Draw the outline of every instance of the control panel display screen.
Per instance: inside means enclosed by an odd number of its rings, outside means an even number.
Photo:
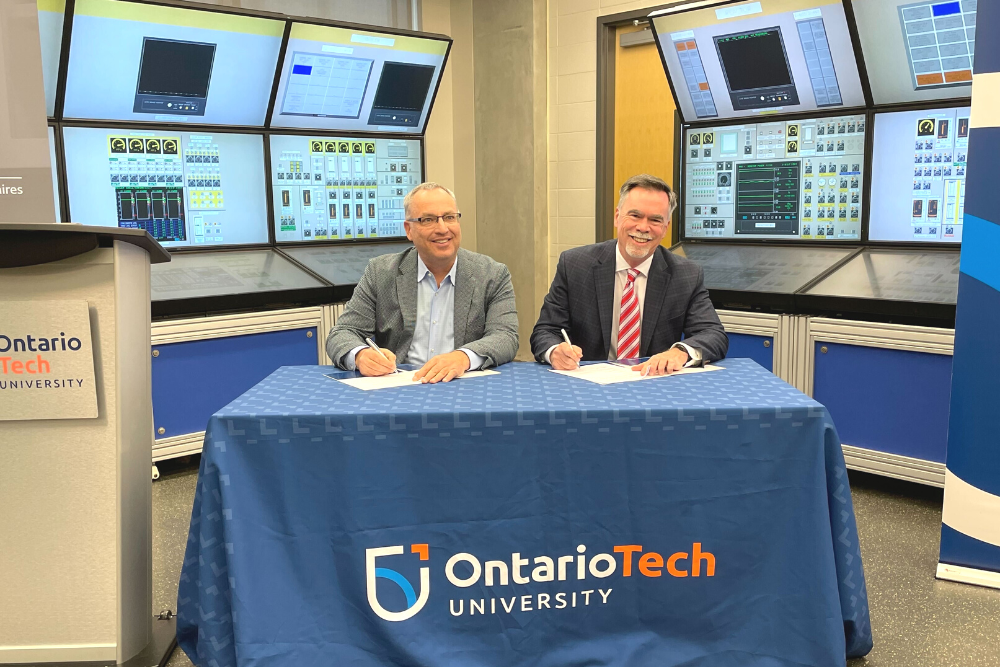
[[[861,238],[862,184],[864,169],[865,115],[849,115],[685,130],[683,219],[686,238],[708,238],[856,240]]]
[[[856,60],[842,3],[836,0],[761,0],[688,11],[663,10],[652,14],[657,41],[684,120],[691,121],[700,119],[745,117],[778,112],[799,112],[825,108],[864,106],[865,102]]]
[[[66,86],[64,116],[69,118],[263,126],[275,72],[285,22],[260,18],[112,0],[76,0]]]
[[[969,97],[971,92],[976,31],[977,0],[852,0],[869,79],[875,103],[882,104]]]
[[[449,42],[442,39],[405,36],[317,25],[293,23],[279,82],[271,126],[276,127],[419,134],[423,132],[438,81],[445,64]]]
[[[93,128],[64,127],[63,132],[68,194],[73,220],[84,224],[144,229],[166,247],[268,243],[263,145],[263,136],[223,133],[191,133],[175,131],[136,131]]]
[[[275,236],[277,242],[305,242],[318,240],[405,237],[403,199],[410,189],[422,182],[420,142],[415,139],[368,139],[282,135],[271,135],[270,140]]]
[[[54,117],[54,108],[59,62],[61,50],[65,5],[65,0],[37,0],[37,6],[43,80],[47,116]]]
[[[945,109],[882,113],[875,116],[869,239],[875,241],[961,242],[962,238],[967,154],[970,123],[970,107]]]

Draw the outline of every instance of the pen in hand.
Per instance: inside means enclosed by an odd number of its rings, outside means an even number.
[[[379,348],[372,340],[370,337],[365,337],[364,340],[368,347],[377,353],[381,357],[387,361],[385,362],[391,363],[387,357],[382,352]],[[392,373],[396,373],[400,372],[398,368],[394,368]]]
[[[565,329],[560,329],[562,336],[564,341],[570,349],[571,353],[573,351],[573,347],[568,334]],[[579,369],[579,361],[578,359],[576,365]]]

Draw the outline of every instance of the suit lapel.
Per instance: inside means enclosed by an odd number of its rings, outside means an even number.
[[[617,242],[608,244],[606,251],[601,254],[593,270],[603,342],[606,357],[610,349],[614,302],[615,279],[615,251]]]
[[[476,277],[468,255],[460,249],[457,259],[456,276],[456,284],[454,288],[454,346],[457,350],[467,342],[467,332],[469,316],[476,284]]]
[[[403,320],[407,352],[414,334],[417,309],[417,250],[412,248],[403,258],[399,265],[399,271],[396,277],[396,285],[397,299]]]
[[[647,280],[641,328],[641,335],[640,356],[648,356],[650,343],[662,308],[670,278],[670,267],[662,254],[669,251],[659,248],[655,252]]]

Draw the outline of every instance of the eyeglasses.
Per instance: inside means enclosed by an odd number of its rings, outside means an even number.
[[[449,225],[457,223],[461,218],[461,212],[449,213],[437,216],[433,215],[422,216],[414,219],[406,218],[405,220],[409,222],[418,224],[425,227],[428,227],[435,224],[440,220]]]

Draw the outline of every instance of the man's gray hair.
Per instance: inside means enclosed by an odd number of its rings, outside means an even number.
[[[404,198],[403,203],[405,216],[410,218],[410,207],[414,196],[418,193],[424,191],[437,190],[441,190],[445,192],[455,201],[457,206],[457,198],[453,191],[444,186],[434,182],[423,182],[410,190]]]
[[[666,182],[655,176],[647,174],[640,174],[631,177],[623,183],[620,189],[620,195],[618,206],[620,208],[630,191],[637,188],[663,192],[668,195],[670,206],[668,217],[672,214],[677,205],[677,195]]]

